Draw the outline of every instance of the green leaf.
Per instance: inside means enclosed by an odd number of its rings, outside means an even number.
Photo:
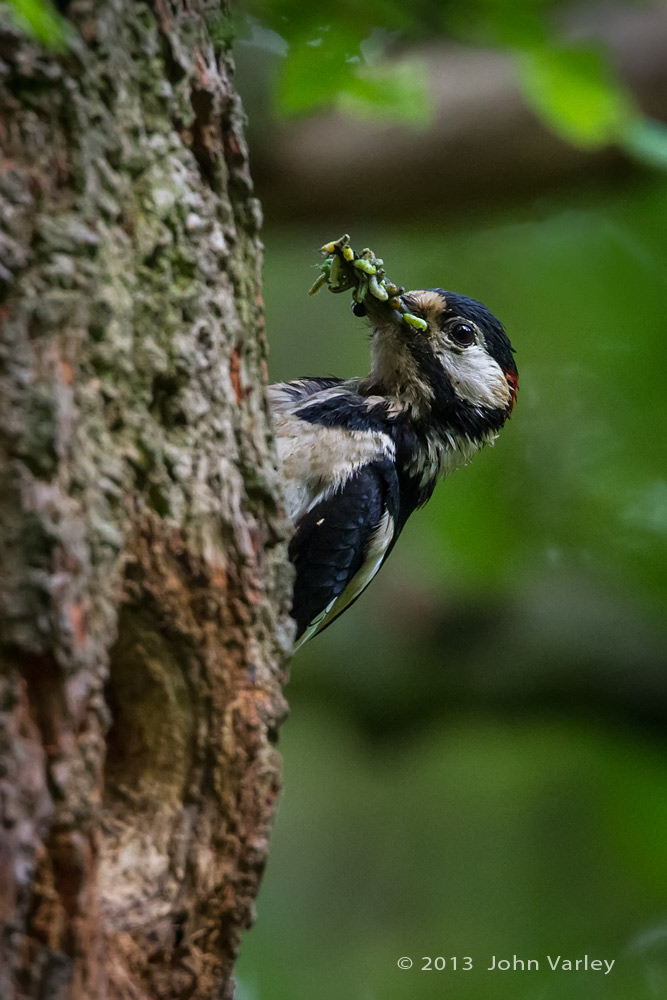
[[[369,65],[361,52],[362,39],[355,28],[343,30],[339,27],[334,31],[315,33],[292,42],[278,89],[278,105],[280,113],[287,115],[311,113],[318,108],[335,107],[344,112],[362,118],[388,118],[421,126],[430,120],[432,111],[426,85],[427,81],[425,67],[420,60],[405,60],[397,63],[379,62]]]
[[[543,17],[545,10],[554,5],[552,0],[471,0],[465,4],[447,4],[443,11],[446,22],[455,35],[473,44],[511,47],[524,49],[530,46],[542,44],[548,35]]]
[[[71,35],[71,28],[68,22],[58,13],[49,0],[6,0],[0,7],[6,7],[15,25],[36,41],[55,50],[63,50],[66,46],[67,42]]]
[[[290,48],[278,89],[278,109],[283,114],[301,114],[334,104],[335,95],[348,85],[353,76],[355,64],[352,60],[360,61],[359,38],[355,32],[335,31],[303,36],[290,41]]]
[[[566,48],[543,46],[517,54],[519,77],[527,102],[544,121],[564,138],[583,148],[597,148],[621,139],[636,114],[632,99],[620,83],[616,81],[602,53],[597,50],[586,48]]]
[[[638,117],[629,124],[624,134],[622,144],[625,150],[638,159],[651,166],[667,169],[667,124],[647,118]]]
[[[372,68],[360,67],[340,92],[336,104],[342,111],[360,118],[385,118],[422,127],[428,125],[432,118],[433,109],[427,87],[426,67],[417,59],[390,65],[386,63]]]

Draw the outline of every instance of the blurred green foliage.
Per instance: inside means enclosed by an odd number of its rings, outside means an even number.
[[[602,52],[584,48],[559,48],[554,45],[545,45],[529,49],[519,55],[518,66],[525,97],[538,114],[557,132],[578,146],[597,147],[622,139],[631,122],[639,116],[629,93],[615,80]]]
[[[71,30],[69,24],[57,11],[50,0],[1,0],[0,5],[0,12],[4,9],[9,15],[14,24],[36,41],[55,50],[63,50],[70,36]]]
[[[307,296],[322,241],[351,226],[354,242],[372,246],[407,287],[447,286],[482,299],[503,319],[517,351],[521,387],[517,409],[495,445],[441,485],[429,505],[410,520],[387,566],[356,606],[296,656],[287,693],[292,712],[280,735],[286,779],[255,928],[243,941],[238,999],[396,1000],[448,996],[463,1000],[652,1000],[667,994],[666,746],[642,721],[642,713],[667,709],[667,453],[664,369],[667,284],[667,187],[658,176],[604,192],[585,189],[486,217],[465,213],[444,227],[436,204],[431,219],[368,224],[339,218],[316,219],[308,227],[266,230],[265,295],[273,380],[311,374],[356,375],[369,370],[365,325],[350,314],[345,296]],[[612,974],[548,972],[545,955],[582,956],[616,959]],[[473,955],[474,971],[418,972],[422,955]],[[511,957],[539,958],[540,972],[488,974],[491,956]],[[416,961],[410,973],[395,966],[403,954]]]
[[[667,996],[667,744],[667,408],[665,334],[667,290],[667,187],[663,175],[628,171],[615,188],[578,175],[575,188],[512,206],[440,203],[437,185],[429,192],[429,217],[415,218],[409,191],[384,221],[334,216],[323,193],[318,216],[305,225],[266,229],[265,303],[272,379],[329,374],[352,376],[368,372],[368,330],[350,314],[346,296],[308,296],[324,241],[349,230],[354,245],[369,245],[386,260],[389,274],[410,288],[445,286],[481,299],[503,320],[516,349],[521,386],[516,411],[496,443],[441,485],[426,508],[410,519],[387,566],[355,606],[296,656],[287,693],[292,712],[280,735],[286,776],[256,928],[243,940],[237,1000],[397,1000],[446,996],[465,1000],[655,1000]],[[514,55],[526,102],[558,133],[586,150],[615,142],[646,162],[667,166],[667,127],[642,117],[601,50],[585,40],[563,41],[551,0],[340,4],[323,12],[284,0],[255,10],[274,50],[287,54],[278,91],[285,111],[304,113],[326,105],[360,104],[367,86],[360,75],[404,63],[391,59],[405,42],[452,37],[474,45],[505,49]],[[403,98],[376,85],[385,118],[426,117],[412,77]],[[549,972],[547,955],[615,959],[612,974]],[[473,956],[474,971],[420,972],[423,956]],[[491,956],[539,958],[540,972],[488,973]],[[406,954],[416,963],[408,973],[395,965]],[[368,182],[358,175],[341,177],[341,184]]]
[[[667,127],[664,123],[645,118],[635,119],[629,122],[625,130],[624,143],[625,149],[647,164],[662,168],[667,168]]]
[[[605,51],[601,47],[567,42],[557,27],[553,13],[568,5],[559,0],[477,0],[464,4],[456,0],[443,3],[425,0],[407,5],[389,0],[368,0],[364,4],[343,0],[322,10],[319,6],[298,4],[291,0],[247,2],[257,42],[267,44],[266,30],[284,41],[284,62],[276,93],[276,110],[283,115],[304,114],[329,106],[351,114],[411,123],[419,128],[429,122],[432,110],[425,71],[417,59],[410,56],[390,59],[402,44],[449,36],[469,44],[504,48],[513,55],[526,102],[543,121],[566,140],[585,149],[614,143],[623,147],[632,155],[662,167],[667,160],[667,135],[641,115],[626,87],[615,74]]]
[[[663,840],[650,832],[664,827],[667,780],[661,756],[625,737],[570,724],[530,720],[519,723],[464,717],[446,732],[430,729],[410,746],[368,747],[340,715],[301,704],[284,733],[287,790],[276,826],[268,875],[260,896],[258,928],[245,937],[240,962],[238,1000],[289,1000],[299,996],[328,1000],[406,1000],[451,997],[462,1000],[650,1000],[665,995],[652,989],[655,974],[667,974],[666,936],[648,955],[643,932],[664,920],[664,883],[655,877],[664,871]],[[615,959],[612,974],[549,972],[546,956],[582,957]],[[538,958],[540,971],[488,973],[491,956],[511,957]],[[427,973],[419,970],[426,956],[459,956],[459,970]],[[407,954],[416,963],[410,972],[398,970],[397,959]],[[474,969],[465,973],[460,967],[463,955],[473,957]]]

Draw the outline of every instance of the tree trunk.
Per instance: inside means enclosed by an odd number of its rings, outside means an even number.
[[[266,372],[259,289],[259,208],[252,195],[239,103],[230,80],[226,12],[204,0],[76,0],[67,8],[75,39],[60,57],[0,30],[0,499],[0,652],[0,998],[131,1000],[230,997],[240,933],[250,924],[280,781],[280,759],[273,746],[285,708],[280,685],[293,634],[288,612],[291,585],[274,452],[263,391]]]

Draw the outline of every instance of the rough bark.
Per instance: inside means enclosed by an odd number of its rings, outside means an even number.
[[[76,37],[66,54],[57,56],[0,29],[0,523],[0,810],[0,997],[48,1000],[229,997],[240,932],[250,924],[280,780],[280,760],[273,745],[284,709],[280,681],[291,643],[285,532],[264,394],[265,366],[259,290],[259,208],[252,195],[239,105],[225,48],[226,11],[203,0],[80,0],[65,7]]]

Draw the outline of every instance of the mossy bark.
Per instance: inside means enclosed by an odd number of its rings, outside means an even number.
[[[240,108],[225,47],[226,10],[202,0],[80,0],[64,6],[74,32],[67,53],[54,55],[0,28],[0,616],[0,997],[54,1000],[229,997],[241,931],[250,925],[281,776],[274,738],[285,708],[280,685],[293,634],[288,612],[291,583],[273,444],[264,395],[265,347],[261,325],[259,209],[252,195]]]

